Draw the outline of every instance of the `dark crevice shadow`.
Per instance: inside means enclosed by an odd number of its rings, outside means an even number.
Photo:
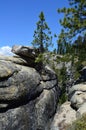
[[[1,105],[3,102],[3,104],[7,104],[9,105],[5,108],[0,108],[0,113],[4,113],[11,109],[12,109],[16,108],[21,107],[28,104],[29,102],[34,100],[38,97],[40,96],[41,92],[39,93],[34,94],[31,96],[32,95],[28,96],[28,95],[25,97],[23,97],[17,100],[5,101],[7,100],[3,101],[0,101]]]

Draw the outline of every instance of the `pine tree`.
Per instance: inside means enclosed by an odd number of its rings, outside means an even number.
[[[37,27],[35,31],[34,32],[34,36],[33,34],[34,40],[33,39],[32,44],[34,47],[38,47],[40,49],[40,53],[44,53],[42,52],[48,51],[49,46],[53,45],[52,44],[52,38],[50,29],[47,24],[45,20],[45,17],[43,12],[41,12],[39,16],[39,20],[36,25],[37,25]]]
[[[60,20],[60,22],[63,27],[64,32],[64,36],[68,42],[71,41],[73,41],[77,35],[84,35],[85,32],[86,34],[86,0],[68,0],[69,2],[70,8],[65,8],[65,7],[61,9],[58,9],[59,14],[60,13],[64,13],[64,18]],[[60,35],[62,36],[62,31]]]
[[[69,52],[71,48],[70,44],[68,43],[66,39],[64,30],[62,28],[60,35],[59,34],[57,42],[58,46],[57,53],[60,54],[64,54]]]

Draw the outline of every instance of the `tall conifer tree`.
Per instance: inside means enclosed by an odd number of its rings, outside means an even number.
[[[60,13],[64,13],[64,15],[63,19],[60,20],[61,25],[63,26],[63,30],[62,31],[64,30],[64,35],[62,36],[62,34],[61,32],[60,37],[66,37],[65,38],[67,42],[68,40],[68,43],[70,39],[70,41],[74,41],[71,39],[76,39],[74,38],[78,35],[76,34],[80,35],[84,35],[86,32],[86,0],[68,0],[69,2],[70,8],[65,8],[65,7],[61,9],[58,9],[59,14]]]
[[[52,38],[50,29],[47,24],[45,20],[45,17],[43,12],[41,12],[39,16],[39,20],[36,25],[37,25],[37,27],[35,31],[34,32],[34,36],[33,34],[34,40],[32,41],[32,45],[39,48],[41,53],[46,52],[44,51],[48,51],[49,46],[52,45]]]

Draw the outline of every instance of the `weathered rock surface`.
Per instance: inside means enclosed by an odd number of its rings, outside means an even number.
[[[16,61],[17,60],[17,62],[21,62],[22,60],[25,65],[25,63],[31,67],[35,67],[36,63],[35,65],[35,59],[38,55],[39,53],[39,49],[36,49],[32,47],[27,46],[15,45],[13,46],[11,51],[15,54],[18,55],[16,59],[15,59],[14,57],[13,60],[15,63]],[[19,61],[17,59],[18,58],[19,58]],[[22,58],[22,59],[21,60],[21,58]]]
[[[71,87],[69,93],[69,95],[70,99],[72,95],[73,97],[73,94],[77,91],[79,91],[86,92],[86,84],[84,83],[80,83],[82,84],[78,84]]]
[[[76,91],[72,97],[70,101],[71,101],[71,106],[76,109],[79,109],[84,102],[86,102],[86,92],[78,91]]]
[[[81,116],[84,114],[86,114],[86,101],[85,104],[84,102],[78,110],[77,111],[77,115],[76,113],[77,118],[83,117]]]
[[[65,102],[62,106],[61,104],[60,110],[58,110],[54,117],[53,121],[51,125],[51,130],[56,130],[54,129],[58,130],[56,129],[62,130],[66,130],[67,126],[71,124],[75,119],[76,121],[76,111],[75,110],[71,108],[70,103],[71,102]]]
[[[34,48],[22,46],[14,46],[11,51],[17,55],[11,57],[1,56],[0,57],[0,130],[66,130],[66,129],[73,121],[82,116],[82,114],[86,113],[86,67],[83,68],[81,72],[81,76],[78,82],[77,81],[77,85],[73,85],[74,83],[73,73],[74,73],[72,68],[71,70],[71,62],[65,63],[66,69],[67,67],[68,85],[68,91],[69,101],[61,105],[60,109],[57,109],[57,113],[55,109],[59,107],[57,105],[60,93],[60,89],[59,89],[57,81],[57,77],[54,71],[47,66],[41,66],[41,67],[37,64],[35,63],[35,59],[37,56],[39,52],[39,50],[35,50]],[[64,64],[60,65],[60,62],[59,65],[56,64],[57,68],[61,69]]]
[[[84,73],[81,73],[81,78],[82,76],[84,80],[83,81],[85,82],[81,82],[78,84],[74,85],[71,87],[70,87],[68,95],[69,97],[69,101],[64,103],[65,104],[62,104],[59,110],[58,109],[51,123],[51,125],[50,130],[66,130],[70,124],[74,123],[72,122],[79,118],[83,116],[82,115],[86,113],[86,86],[85,77],[86,79],[85,74],[85,70],[84,68],[82,72]]]
[[[70,90],[69,95],[69,99],[71,102],[71,106],[76,109],[80,109],[78,108],[82,106],[81,105],[85,102],[86,102],[86,84],[84,83],[80,84],[79,84],[72,86],[72,88]]]
[[[39,49],[36,49],[32,47],[28,46],[15,45],[12,47],[12,51],[13,53],[18,55],[22,57],[25,56],[23,57],[35,58],[37,55],[39,51]]]
[[[47,66],[44,67],[41,71],[41,73],[34,68],[28,65],[28,63],[26,59],[19,56],[13,57],[1,57],[0,55],[0,130],[44,130],[47,125],[49,121],[55,113],[58,100],[59,96],[59,89],[57,85],[57,79],[56,75],[53,70],[52,70]]]

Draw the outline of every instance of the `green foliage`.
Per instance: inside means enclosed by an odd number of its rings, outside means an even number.
[[[47,58],[52,55],[50,54],[52,53],[40,53],[36,59],[35,58],[35,63],[41,63],[42,65],[45,64],[43,65],[49,64],[49,59]],[[47,56],[48,56],[48,57],[47,57]]]
[[[86,60],[86,51],[85,53],[86,49],[86,34],[84,37],[80,36],[78,36],[78,37],[74,44],[73,45],[75,52],[79,58],[78,60],[81,62]]]
[[[68,97],[65,91],[64,93],[62,93],[59,99],[59,105],[60,105],[67,101],[68,99]]]
[[[71,61],[71,58],[70,54],[65,54],[61,59],[62,62],[67,62]]]
[[[76,36],[77,33],[80,33],[81,35],[81,32],[85,31],[86,27],[86,0],[69,0],[69,2],[70,8],[65,8],[65,7],[61,9],[58,9],[59,14],[60,13],[64,13],[64,18],[60,20],[61,25],[64,27],[64,32],[63,34],[66,39],[66,40],[71,38],[75,36]]]
[[[65,83],[66,77],[66,67],[64,65],[60,71],[61,79],[63,83]]]
[[[35,63],[38,63],[43,62],[44,58],[42,53],[41,52],[35,60]]]
[[[80,76],[80,74],[77,70],[74,75],[74,79],[77,80]]]
[[[83,67],[86,66],[86,61],[83,61],[82,63]]]
[[[56,73],[58,77],[58,82],[61,83],[65,84],[66,78],[66,67],[64,66],[63,65],[62,69],[56,69],[54,65],[53,64],[53,69]]]
[[[78,60],[75,64],[74,62],[75,71],[74,78],[75,80],[79,78],[80,76],[80,72],[83,67],[82,62]]]
[[[71,126],[67,129],[65,130],[86,130],[86,114],[84,114],[81,118],[73,122]]]
[[[67,81],[66,72],[66,67],[64,66],[63,65],[62,69],[58,70],[60,69],[55,69],[55,67],[53,68],[56,73],[58,77],[58,82],[61,90],[61,94],[59,100],[59,105],[60,105],[66,101],[67,101],[68,97],[66,91],[66,79]]]
[[[68,96],[67,98],[66,87],[66,79],[67,81],[66,72],[66,67],[64,65],[63,67],[60,71],[59,79],[62,87],[61,88],[61,95],[59,100],[59,104],[61,104],[65,102],[66,100],[67,102]]]
[[[60,54],[71,53],[71,54],[73,53],[78,54],[79,58],[79,60],[84,61],[82,60],[86,59],[86,53],[85,55],[86,47],[86,0],[68,0],[69,2],[70,7],[69,8],[65,8],[65,7],[61,9],[58,9],[58,13],[63,13],[64,15],[63,19],[60,20],[60,24],[61,24],[63,28],[62,28],[61,32],[58,37],[58,53]],[[74,43],[74,45],[70,44],[73,43]],[[74,42],[75,40],[75,44]]]
[[[42,53],[46,51],[48,51],[49,46],[53,45],[52,44],[52,38],[50,29],[47,24],[45,20],[44,14],[42,11],[39,16],[39,20],[36,25],[37,25],[37,27],[35,31],[34,32],[34,36],[33,34],[34,40],[33,39],[32,44],[34,47],[38,47],[40,49],[40,53]]]

